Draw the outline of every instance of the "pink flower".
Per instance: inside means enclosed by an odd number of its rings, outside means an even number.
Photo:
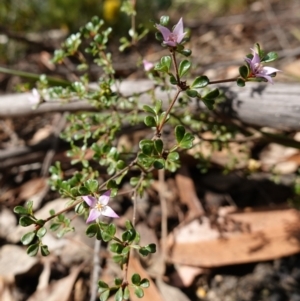
[[[263,66],[258,53],[253,49],[250,50],[252,50],[253,58],[251,59],[246,57],[245,60],[249,65],[251,72],[249,76],[247,77],[258,77],[265,78],[269,83],[273,84],[273,81],[271,76],[270,75],[276,72],[280,72],[280,70],[276,69],[277,68]]]
[[[113,209],[107,205],[109,201],[111,192],[110,190],[109,190],[102,195],[98,198],[98,199],[92,196],[84,196],[82,197],[83,199],[90,207],[91,208],[89,216],[86,222],[87,223],[89,223],[95,220],[101,216],[101,215],[114,218],[118,218],[119,216],[115,213]]]
[[[172,32],[167,28],[159,24],[156,25],[157,29],[160,31],[163,36],[164,41],[163,42],[164,44],[172,47],[176,47],[179,43],[180,44],[184,37],[186,33],[183,30],[183,22],[181,17],[179,21],[176,25],[173,31]]]
[[[144,70],[147,72],[154,68],[154,64],[144,59],[143,62]]]

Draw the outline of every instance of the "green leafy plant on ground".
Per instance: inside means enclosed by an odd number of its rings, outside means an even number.
[[[19,222],[22,227],[32,227],[21,239],[22,243],[27,246],[27,253],[31,256],[37,255],[39,251],[44,257],[49,254],[48,246],[43,243],[43,238],[49,229],[45,226],[50,222],[50,230],[56,232],[59,237],[74,230],[71,219],[64,214],[73,210],[75,214],[84,218],[88,224],[86,231],[87,236],[108,243],[115,262],[119,264],[124,273],[122,279],[116,278],[112,285],[100,280],[98,284],[100,300],[106,301],[113,293],[116,301],[129,299],[129,287],[133,288],[135,295],[140,298],[144,296],[144,289],[149,286],[149,279],[142,279],[139,274],[128,275],[131,255],[135,250],[142,256],[146,256],[156,251],[156,247],[153,243],[141,247],[139,234],[135,228],[137,196],[142,195],[158,172],[163,180],[165,171],[174,172],[180,167],[181,155],[194,147],[195,137],[200,133],[209,129],[215,133],[215,139],[208,142],[220,149],[227,146],[228,142],[235,137],[238,129],[216,122],[209,113],[215,108],[221,92],[216,88],[210,88],[216,83],[235,82],[242,87],[249,82],[266,82],[273,83],[273,78],[279,70],[264,65],[276,59],[276,53],[265,53],[257,43],[245,59],[245,64],[239,68],[239,77],[224,80],[212,81],[205,75],[199,75],[192,79],[189,78],[192,69],[191,50],[185,46],[189,38],[181,18],[174,27],[170,29],[168,16],[161,16],[159,24],[155,25],[157,39],[168,53],[155,63],[145,61],[141,56],[146,74],[153,80],[153,88],[146,92],[152,94],[152,103],[140,104],[140,95],[125,96],[119,91],[113,63],[113,57],[107,46],[112,29],[106,26],[101,18],[95,17],[77,32],[68,37],[60,49],[54,52],[53,63],[62,64],[69,58],[76,58],[78,63],[74,81],[60,86],[50,86],[47,76],[41,76],[32,94],[31,101],[35,106],[41,106],[46,102],[59,100],[63,103],[86,99],[96,110],[92,112],[80,112],[69,115],[69,123],[61,137],[70,143],[68,154],[76,170],[72,176],[66,177],[59,161],[50,168],[50,184],[52,189],[58,191],[67,201],[66,208],[58,213],[53,207],[47,219],[38,219],[33,212],[33,205],[30,201],[24,206],[17,206],[14,210],[20,217]],[[120,215],[108,205],[117,194],[125,178],[129,179],[132,188],[131,193],[134,207],[132,220],[126,222],[122,233],[118,233],[114,222],[106,222],[102,217],[115,219]],[[145,28],[136,25],[136,12],[135,1],[123,2],[122,10],[130,16],[131,24],[128,36],[121,38],[120,51],[136,46],[148,32]],[[142,138],[134,149],[117,148],[118,135],[125,124],[134,125],[143,124],[151,135]],[[91,56],[94,63],[103,69],[103,75],[98,79],[97,86],[91,87],[88,74]],[[207,108],[199,113],[192,110],[187,104],[192,98]],[[166,125],[170,123],[174,139],[172,141],[164,139],[163,132]],[[157,99],[155,92],[158,87],[170,96],[168,102]],[[195,156],[199,161],[200,168],[207,169],[207,161],[199,151]]]

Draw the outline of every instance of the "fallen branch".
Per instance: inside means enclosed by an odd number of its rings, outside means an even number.
[[[261,127],[265,126],[281,130],[300,130],[300,86],[296,84],[280,84],[276,83],[276,85],[248,83],[246,87],[242,88],[238,87],[234,84],[220,85],[219,87],[224,93],[226,100],[217,107],[218,112],[226,117],[238,119],[242,122],[256,126]],[[61,112],[90,111],[95,109],[86,101],[82,100],[72,101],[63,105],[58,101],[53,101],[44,103],[34,110],[28,99],[29,93],[17,94],[4,95],[0,97],[0,118],[24,116],[29,116],[52,112]],[[149,80],[144,80],[136,81],[126,80],[119,85],[120,92],[125,96],[130,96],[137,93],[139,94],[150,89],[154,83]],[[146,104],[151,101],[151,97],[147,94],[140,94],[140,104]],[[156,92],[157,98],[167,102],[167,95],[163,93],[157,87]],[[197,104],[193,100],[189,105],[194,106]]]

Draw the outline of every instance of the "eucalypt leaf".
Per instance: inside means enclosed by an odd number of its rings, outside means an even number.
[[[182,125],[178,125],[175,129],[175,135],[178,145],[178,147],[180,147],[184,149],[188,149],[192,147],[193,145],[193,141],[195,137],[190,133],[187,133]]]

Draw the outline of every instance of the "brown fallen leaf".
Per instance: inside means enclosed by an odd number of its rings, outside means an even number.
[[[169,285],[160,280],[157,280],[156,282],[159,289],[165,301],[190,301],[190,299],[178,288]]]
[[[189,210],[189,217],[192,218],[198,217],[204,214],[204,210],[200,200],[199,199],[196,193],[196,190],[193,181],[190,176],[188,170],[186,166],[182,166],[178,171],[175,177],[176,184],[179,192],[180,201],[184,204],[188,206]]]
[[[51,284],[45,288],[40,290],[37,290],[34,294],[29,297],[27,301],[41,301],[39,300],[48,301],[68,301],[72,292],[74,284],[80,272],[84,267],[86,263],[84,263],[79,266],[71,270],[70,275]]]
[[[0,252],[0,274],[3,278],[8,279],[13,279],[14,276],[26,273],[30,270],[36,265],[38,264],[39,260],[35,257],[29,257],[26,253],[25,249],[21,247],[9,244],[8,244],[1,247]]]
[[[141,265],[139,261],[140,260],[133,256],[130,258],[129,271],[129,277],[131,277],[134,273],[138,273],[141,277],[142,278],[146,278],[150,281],[150,285],[149,288],[144,289],[144,296],[142,300],[145,301],[165,301],[164,299],[159,292],[155,284],[151,279],[146,271]],[[134,290],[130,288],[130,300],[133,301],[139,301],[142,299],[140,299],[134,294]]]
[[[15,205],[21,202],[22,201],[27,200],[40,193],[47,187],[47,179],[43,178],[36,178],[28,181],[16,188],[11,189],[0,195],[0,203],[3,202],[7,201],[14,204]]]
[[[15,299],[12,292],[12,288],[14,284],[13,281],[10,281],[0,276],[0,300],[3,301],[15,301]]]
[[[190,287],[194,280],[196,276],[197,276],[205,272],[205,269],[200,268],[198,267],[183,265],[179,264],[175,264],[175,268],[177,272],[177,282],[181,281],[175,286],[179,286]],[[172,283],[173,285],[173,280]]]
[[[300,213],[296,210],[287,208],[272,210],[266,210],[253,209],[251,212],[242,212],[229,214],[228,216],[237,223],[249,225],[251,232],[242,232],[240,231],[226,232],[221,239],[217,230],[209,228],[207,223],[200,223],[195,221],[178,230],[174,234],[174,242],[170,247],[170,260],[175,263],[208,268],[227,265],[269,260],[291,255],[300,252]]]

